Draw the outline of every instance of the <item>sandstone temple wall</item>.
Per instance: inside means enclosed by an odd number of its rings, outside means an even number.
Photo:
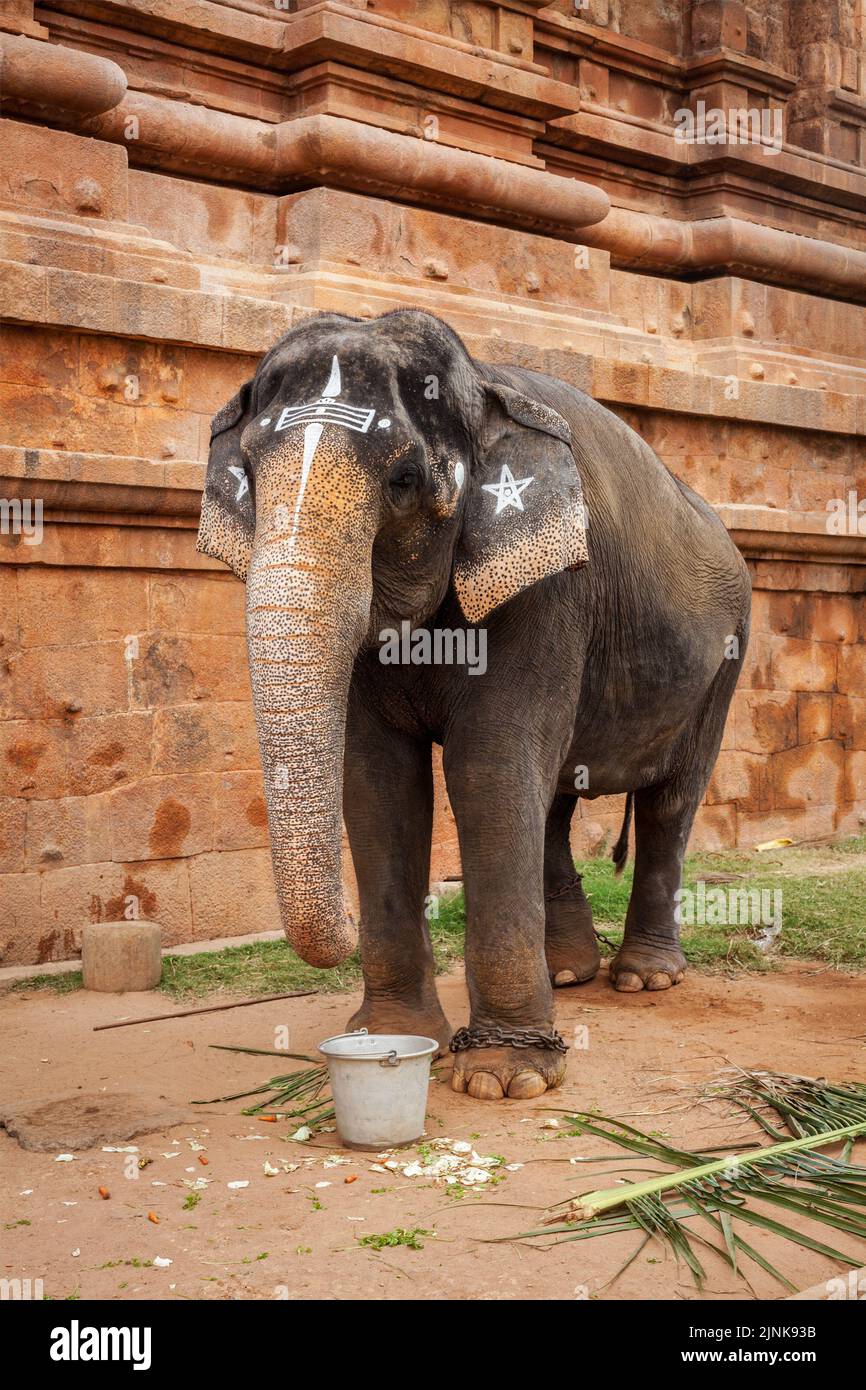
[[[138,911],[163,923],[166,944],[266,929],[277,925],[246,663],[241,583],[193,549],[211,418],[280,333],[322,307],[367,316],[415,303],[448,319],[479,357],[545,369],[592,393],[639,429],[669,466],[717,506],[749,563],[755,588],[753,643],[693,843],[711,848],[856,833],[866,822],[866,502],[866,324],[866,39],[863,0],[555,0],[316,0],[6,0],[0,22],[0,948],[3,964],[68,958],[79,948],[81,925]],[[679,141],[676,114],[699,106],[764,112],[768,145]],[[574,850],[600,853],[617,833],[621,798],[581,803]],[[456,834],[439,783],[432,877],[460,876]],[[39,504],[44,522],[39,540],[25,524]],[[844,504],[845,524],[830,525],[834,498]]]

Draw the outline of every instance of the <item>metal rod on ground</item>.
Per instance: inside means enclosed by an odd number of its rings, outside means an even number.
[[[219,1011],[269,1002],[318,994],[318,989],[275,994],[239,1001],[179,1011],[171,1014],[148,1016],[101,1025],[94,1026],[92,1032],[159,1021],[163,1021],[215,1011]]]

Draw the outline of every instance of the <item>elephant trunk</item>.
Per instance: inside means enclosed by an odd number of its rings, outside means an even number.
[[[288,942],[306,962],[318,967],[333,967],[347,956],[356,944],[344,910],[341,864],[343,763],[347,701],[354,661],[367,630],[372,597],[370,517],[353,507],[351,525],[307,529],[300,536],[283,521],[277,521],[261,539],[259,524],[247,582],[247,636],[255,715],[262,760],[274,872],[282,923]]]

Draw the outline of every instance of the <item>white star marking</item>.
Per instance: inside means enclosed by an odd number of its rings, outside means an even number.
[[[249,481],[242,466],[230,466],[228,470],[239,482],[239,486],[236,495],[236,501],[240,501],[244,495],[249,492]]]
[[[502,511],[511,506],[520,511],[524,510],[522,498],[522,493],[535,478],[531,476],[519,481],[515,479],[508,465],[503,465],[499,482],[495,484],[486,484],[481,487],[497,497],[497,503],[495,515],[499,515]]]

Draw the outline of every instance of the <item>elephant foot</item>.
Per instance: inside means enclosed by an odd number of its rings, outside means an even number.
[[[483,1100],[500,1100],[504,1098],[522,1100],[536,1098],[549,1089],[560,1085],[565,1075],[567,1058],[563,1053],[542,1047],[515,1048],[507,1047],[469,1048],[456,1053],[451,1083],[452,1090]]]
[[[449,1042],[454,1032],[437,1000],[430,1004],[413,1006],[396,1000],[365,1001],[345,1025],[348,1032],[364,1028],[370,1033],[387,1034],[418,1035],[436,1039],[439,1045],[437,1056],[449,1055]]]
[[[685,957],[676,943],[661,947],[625,941],[610,963],[610,979],[618,992],[636,992],[646,989],[651,991],[664,990],[680,982],[684,977],[686,966]]]
[[[591,926],[577,928],[569,935],[557,935],[556,939],[545,938],[545,954],[550,981],[556,988],[583,983],[593,979],[599,969],[601,958],[596,938]]]
[[[545,953],[549,977],[555,987],[574,985],[591,980],[598,971],[601,958],[594,930],[591,907],[583,891],[579,874],[562,887],[548,894],[545,905]]]

